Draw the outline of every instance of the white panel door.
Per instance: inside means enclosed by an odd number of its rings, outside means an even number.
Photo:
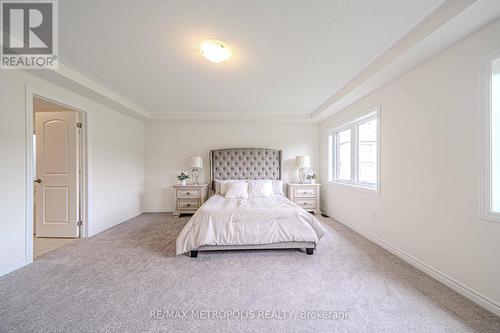
[[[35,121],[36,135],[36,192],[35,196],[36,214],[36,237],[79,237],[79,228],[77,224],[79,214],[78,209],[78,132],[77,125],[78,113],[73,111],[65,112],[42,112],[36,113]]]

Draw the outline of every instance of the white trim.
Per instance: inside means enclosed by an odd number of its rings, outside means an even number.
[[[381,152],[382,142],[381,135],[382,113],[382,107],[380,103],[377,106],[377,182],[376,191],[378,195],[381,195],[381,163],[382,165],[381,158]]]
[[[358,71],[336,89],[333,94],[314,110],[306,110],[302,113],[252,112],[161,112],[161,110],[147,110],[85,75],[60,62],[58,70],[28,71],[33,75],[63,87],[71,86],[72,91],[117,111],[147,122],[166,122],[205,123],[209,122],[226,123],[261,123],[266,122],[287,123],[291,122],[300,123],[321,122],[333,113],[341,110],[407,72],[418,65],[497,18],[500,14],[500,6],[497,0],[485,0],[479,1],[464,0],[460,1],[447,1],[442,5],[438,4],[423,15],[389,45],[369,61]]]
[[[483,0],[481,1],[448,1],[434,13],[412,30],[402,39],[378,58],[374,59],[372,63],[358,75],[347,82],[331,96],[322,103],[311,115],[314,121],[321,122],[333,114],[342,110],[408,72],[478,30],[500,17],[500,3],[496,0]]]
[[[60,62],[58,68],[44,71],[29,71],[30,74],[41,77],[43,79],[63,87],[68,86],[68,82],[72,83],[71,90],[77,94],[95,101],[100,104],[127,115],[145,122],[182,122],[195,123],[199,122],[204,123],[267,123],[271,122],[276,123],[309,123],[313,122],[310,112],[297,113],[283,112],[152,112],[141,107],[109,89],[99,82],[79,72]]]
[[[378,188],[365,186],[358,185],[354,183],[350,183],[338,181],[331,181],[326,184],[326,185],[335,186],[339,186],[344,187],[358,191],[362,191],[376,195],[379,193],[377,189]]]
[[[377,62],[381,60],[385,55],[393,53],[394,49],[398,49],[398,44],[404,44],[408,38],[408,35],[422,29],[421,25],[428,25],[427,21],[431,21],[434,16],[438,16],[447,6],[451,6],[454,4],[447,3],[443,4],[438,2],[437,4],[428,9],[419,19],[414,21],[410,26],[397,36],[385,47],[368,60],[360,69],[351,75],[335,89],[331,96],[316,108],[311,114],[311,118],[316,118],[326,111],[335,103],[336,96],[340,96],[345,95],[342,90],[348,90],[350,85],[358,79],[362,77],[364,73],[373,71],[373,67],[377,67]],[[430,31],[429,34],[433,33],[435,31]]]
[[[144,212],[141,210],[137,213],[132,214],[134,215],[124,217],[117,219],[112,222],[102,225],[99,226],[90,232],[88,233],[88,237],[91,237],[100,233],[104,231],[119,225],[124,222],[128,221],[137,217],[141,215]]]
[[[492,74],[492,62],[500,58],[500,49],[498,49],[482,57],[481,66],[481,131],[481,145],[480,149],[481,155],[481,169],[480,173],[481,177],[480,181],[481,187],[481,203],[480,218],[486,220],[496,222],[500,222],[500,213],[492,211],[492,201],[491,174],[492,166],[491,147],[492,135],[491,130],[492,112],[491,108]]]
[[[377,104],[343,122],[341,122],[339,126],[332,128],[328,131],[328,147],[329,153],[328,172],[329,176],[328,183],[349,186],[354,188],[370,190],[380,194],[380,157],[381,135],[380,131],[381,113],[381,105]],[[377,183],[373,185],[360,182],[357,181],[359,169],[358,164],[358,153],[359,149],[358,138],[358,125],[374,119],[378,120],[377,121]],[[344,131],[350,129],[351,131],[351,180],[344,180],[336,179],[336,142],[335,138],[337,133]]]
[[[351,117],[347,120],[340,122],[339,125],[329,130],[329,132],[339,132],[349,128],[353,125],[357,123],[359,123],[369,119],[377,115],[377,114],[380,110],[380,105],[382,104],[377,104],[373,106],[368,108],[361,112],[357,113]]]
[[[69,81],[71,84],[71,90],[77,94],[95,101],[100,104],[143,121],[151,118],[150,112],[133,103],[126,98],[112,91],[96,80],[92,79],[60,62],[57,68],[44,71],[29,71],[30,74],[41,77],[43,79],[63,87],[67,87]]]
[[[2,268],[0,270],[0,276],[2,276],[14,271],[30,263],[31,262],[28,262],[24,259]]]
[[[25,264],[33,263],[33,223],[34,219],[33,216],[34,194],[33,181],[34,177],[33,172],[33,135],[34,131],[33,124],[33,91],[31,87],[25,84],[25,154],[25,232],[26,230],[25,239]]]
[[[322,209],[327,215],[369,240],[385,249],[426,274],[479,305],[500,317],[500,305],[493,300],[485,296],[464,284],[445,274],[422,261],[412,256],[404,251],[389,243],[382,240],[366,231],[340,219],[333,214],[330,214],[326,209]]]
[[[81,218],[82,224],[80,237],[83,238],[88,237],[89,221],[89,204],[90,200],[89,195],[90,195],[89,186],[90,182],[88,158],[90,157],[88,148],[89,146],[88,140],[89,136],[88,131],[88,113],[84,111],[79,111],[81,118],[82,125],[81,132],[81,143],[80,145],[81,151],[80,155],[81,159],[80,163],[81,171],[80,178],[79,195],[81,202]],[[74,108],[71,109],[75,110]]]
[[[25,228],[26,232],[25,237],[26,248],[25,259],[25,265],[29,264],[33,262],[33,204],[34,200],[33,195],[33,183],[34,175],[32,174],[33,144],[33,121],[34,117],[33,102],[33,98],[37,97],[66,107],[79,112],[82,116],[83,123],[82,134],[82,161],[81,165],[82,169],[81,195],[82,205],[82,233],[79,237],[87,237],[89,224],[89,182],[89,154],[88,131],[88,113],[71,105],[71,101],[66,100],[64,97],[57,94],[53,94],[36,87],[26,84],[25,87],[25,121],[26,125],[25,142],[25,157],[25,167],[26,171],[25,178],[25,201],[26,205],[25,210]]]
[[[210,123],[287,123],[312,123],[313,121],[310,113],[292,113],[270,112],[159,112],[157,113],[152,113],[147,122],[174,122],[203,123],[203,124]]]
[[[173,211],[168,209],[158,208],[154,208],[152,209],[143,209],[143,213],[173,213]]]

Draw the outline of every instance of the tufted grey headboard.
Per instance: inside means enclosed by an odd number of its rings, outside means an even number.
[[[211,150],[209,158],[210,162],[210,185],[212,189],[214,185],[214,180],[235,179],[266,179],[279,180],[282,176],[282,150],[262,148],[229,148],[223,149]]]

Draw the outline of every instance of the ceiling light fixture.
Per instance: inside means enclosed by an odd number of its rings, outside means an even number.
[[[208,60],[214,63],[219,63],[223,62],[227,60],[231,57],[232,53],[231,48],[225,42],[218,40],[207,40],[202,43],[200,47],[202,55]]]

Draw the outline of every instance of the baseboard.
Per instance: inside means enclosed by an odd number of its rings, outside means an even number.
[[[1,268],[0,269],[0,276],[6,275],[7,274],[24,266],[28,264],[25,259],[22,260],[8,266]]]
[[[128,217],[109,223],[105,225],[100,226],[95,230],[89,230],[88,238],[96,235],[106,230],[116,226],[120,224],[136,217],[142,214],[142,211],[133,214],[133,216]]]
[[[96,232],[89,233],[88,237],[94,236],[104,231],[120,224],[140,215],[144,212],[149,212],[145,210],[140,213],[134,216],[127,218],[101,226],[98,230],[94,231]],[[22,260],[8,266],[0,268],[0,277],[18,269],[29,264],[26,260]],[[169,211],[157,210],[154,210],[150,212],[167,212]]]
[[[429,265],[390,244],[351,224],[339,218],[325,209],[322,209],[325,213],[337,221],[369,240],[382,247],[411,265],[447,286],[453,290],[498,316],[500,316],[500,305],[494,301],[469,287],[450,277]]]
[[[173,211],[168,209],[164,209],[158,208],[160,209],[143,209],[143,213],[172,213]]]

